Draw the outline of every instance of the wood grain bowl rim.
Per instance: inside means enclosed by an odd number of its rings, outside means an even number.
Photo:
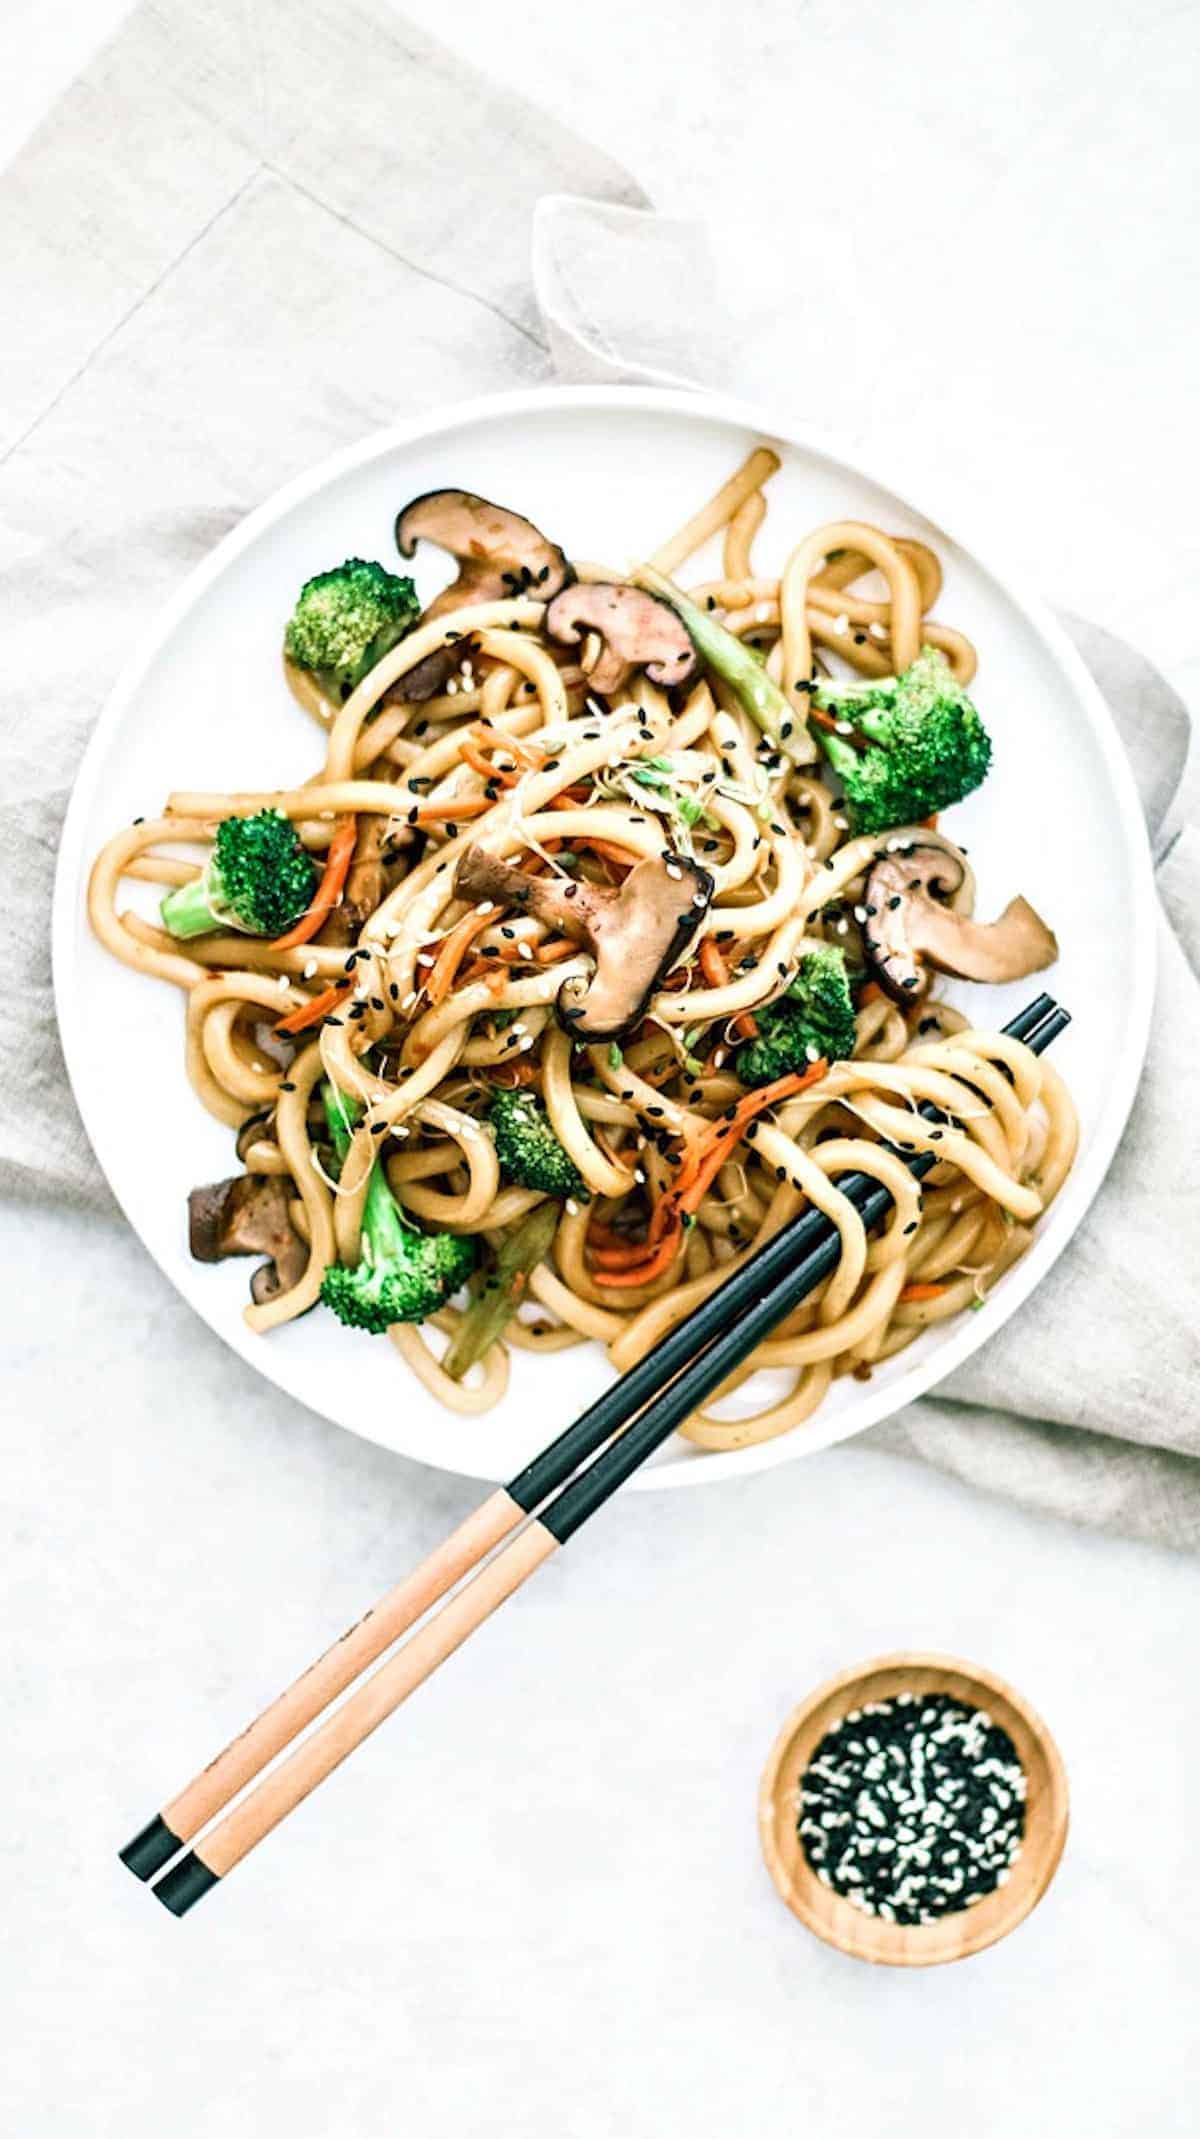
[[[916,1967],[938,1965],[972,1956],[1006,1936],[1026,1918],[1046,1893],[1061,1858],[1068,1830],[1069,1804],[1066,1770],[1053,1737],[1042,1718],[1010,1684],[982,1666],[938,1652],[898,1651],[850,1667],[820,1685],[795,1708],[776,1738],[764,1770],[759,1793],[759,1835],[766,1864],[780,1897],[811,1932],[847,1955],[881,1965]],[[946,1692],[974,1707],[983,1707],[1012,1738],[1027,1778],[1025,1836],[1008,1882],[974,1905],[928,1925],[902,1926],[864,1913],[821,1882],[807,1861],[796,1830],[800,1779],[821,1737],[847,1710],[903,1692]]]

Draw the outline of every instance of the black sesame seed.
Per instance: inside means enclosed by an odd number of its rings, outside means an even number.
[[[805,1854],[820,1880],[864,1912],[904,1925],[930,1922],[969,1906],[1004,1883],[1022,1844],[1025,1822],[1025,1777],[1011,1739],[985,1711],[968,1709],[946,1693],[903,1694],[850,1711],[821,1740],[801,1780],[798,1832]]]

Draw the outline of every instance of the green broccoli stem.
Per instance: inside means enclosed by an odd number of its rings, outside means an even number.
[[[342,1092],[327,1079],[321,1087],[322,1102],[336,1158],[340,1168],[349,1150],[353,1129],[363,1111],[362,1103],[356,1098]]]
[[[559,1222],[560,1206],[552,1201],[538,1206],[523,1220],[501,1246],[494,1266],[464,1316],[441,1364],[451,1379],[461,1380],[470,1367],[483,1357],[516,1313],[526,1293],[529,1276],[548,1255]]]
[[[206,933],[222,926],[236,928],[237,924],[216,910],[213,897],[219,897],[220,881],[214,878],[211,862],[196,879],[172,890],[161,900],[160,913],[165,927],[176,938],[185,939]]]
[[[886,745],[890,739],[888,727],[889,712],[887,708],[876,706],[867,706],[855,714],[849,714],[856,732],[882,745]]]
[[[859,753],[846,739],[814,726],[813,735],[820,749],[839,776],[844,779],[859,764]]]
[[[382,1164],[377,1158],[373,1164],[363,1211],[362,1234],[371,1262],[377,1262],[398,1251],[401,1241],[417,1230],[406,1217],[393,1195]],[[363,1114],[363,1104],[326,1080],[322,1085],[322,1100],[333,1148],[340,1168],[344,1163],[351,1144],[353,1129]]]
[[[636,568],[632,580],[668,604],[679,615],[694,645],[710,668],[732,688],[744,710],[780,752],[807,763],[812,757],[805,724],[755,653],[709,614],[688,599],[670,580],[649,565]]]

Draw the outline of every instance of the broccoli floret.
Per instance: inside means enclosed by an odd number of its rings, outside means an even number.
[[[380,1335],[397,1322],[419,1322],[438,1310],[466,1280],[475,1264],[475,1244],[470,1236],[422,1233],[408,1220],[393,1197],[381,1163],[377,1159],[371,1172],[363,1218],[361,1260],[356,1266],[332,1265],[324,1271],[320,1298],[345,1325]],[[362,1110],[357,1103],[326,1082],[321,1091],[338,1166],[349,1148],[352,1124]]]
[[[412,579],[395,575],[376,562],[354,558],[305,582],[285,631],[285,653],[294,664],[313,674],[328,697],[343,701],[376,663],[410,630],[421,610]]]
[[[161,902],[161,917],[170,934],[184,939],[223,927],[265,936],[280,935],[292,927],[307,910],[314,890],[314,865],[291,822],[279,811],[265,810],[255,816],[226,818],[218,827],[212,853],[201,877],[170,892]]]
[[[853,730],[845,734],[825,732],[814,722],[813,735],[842,781],[849,820],[856,831],[870,833],[921,820],[959,801],[984,781],[990,762],[992,745],[975,706],[959,684],[941,651],[927,646],[902,674],[866,684],[839,685],[822,681],[813,691],[813,703]]]
[[[853,1056],[856,1042],[856,1019],[843,952],[831,945],[806,955],[785,996],[755,1014],[759,1034],[738,1049],[736,1070],[744,1085],[760,1087],[794,1071],[802,1072],[821,1056],[830,1063]]]
[[[503,1179],[557,1198],[571,1197],[581,1201],[588,1200],[588,1192],[582,1177],[552,1129],[545,1107],[531,1092],[496,1089],[487,1112],[493,1134]]]

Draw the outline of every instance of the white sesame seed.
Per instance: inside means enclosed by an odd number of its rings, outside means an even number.
[[[836,733],[841,736],[850,736],[854,732],[852,723],[845,721],[835,723],[836,729]]]
[[[810,1042],[805,1045],[805,1059],[811,1063],[820,1059],[820,1050],[816,1045]]]
[[[872,621],[868,627],[870,636],[879,642],[886,642],[888,637],[887,627],[879,621]]]
[[[304,964],[302,977],[307,980],[315,976],[319,968],[319,960],[315,957],[310,957]]]
[[[446,687],[446,695],[456,695],[460,689],[459,679],[451,677],[447,682]]]
[[[849,627],[849,617],[845,614],[841,614],[835,619],[832,627],[834,634],[840,637],[847,634]]]

